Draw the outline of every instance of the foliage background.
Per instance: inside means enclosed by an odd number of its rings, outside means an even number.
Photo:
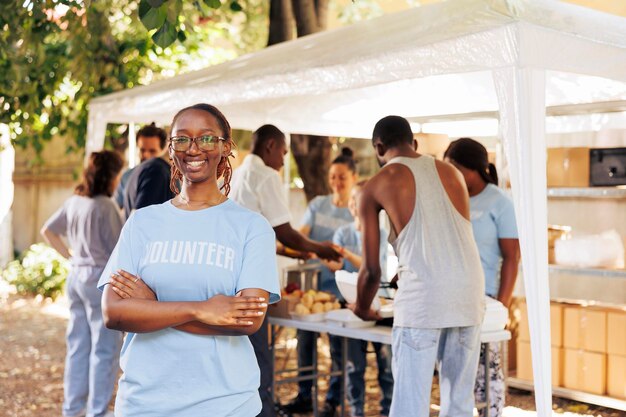
[[[81,151],[85,142],[87,106],[90,98],[212,65],[264,47],[267,35],[267,3],[262,0],[241,0],[237,3],[240,7],[231,8],[232,2],[209,7],[204,2],[172,0],[165,3],[175,8],[177,25],[184,43],[177,41],[164,48],[157,45],[152,38],[156,31],[148,31],[139,19],[139,5],[147,1],[105,0],[86,2],[78,0],[22,0],[1,2],[0,8],[0,122],[9,125],[12,143],[23,148],[31,145],[39,155],[45,143],[55,136],[67,137],[67,152]],[[33,163],[42,162],[35,157]]]

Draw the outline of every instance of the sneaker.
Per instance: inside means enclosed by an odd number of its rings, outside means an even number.
[[[321,412],[320,413],[320,417],[338,417],[337,408],[337,404],[330,402],[327,401],[322,408]]]
[[[300,395],[298,395],[289,403],[281,407],[288,413],[305,413],[310,412],[313,410],[311,398],[307,398]]]

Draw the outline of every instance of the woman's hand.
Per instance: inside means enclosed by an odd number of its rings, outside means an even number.
[[[206,301],[199,303],[199,307],[194,314],[196,320],[208,325],[219,326],[251,326],[255,323],[250,319],[263,316],[267,305],[265,297],[243,296],[239,295],[235,296],[217,295]]]
[[[157,300],[155,293],[149,288],[141,278],[122,270],[118,270],[117,273],[111,274],[111,278],[110,282],[111,288],[115,293],[123,299],[132,298],[150,300]]]

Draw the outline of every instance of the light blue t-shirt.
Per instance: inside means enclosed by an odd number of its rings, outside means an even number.
[[[186,211],[175,208],[170,201],[138,210],[128,220],[97,286],[101,289],[108,282],[111,271],[121,269],[140,276],[156,294],[159,301],[204,301],[217,294],[233,296],[242,289],[259,288],[270,292],[270,304],[279,300],[279,294],[274,231],[262,216],[227,200],[218,206],[196,211]],[[139,334],[128,333],[122,347],[120,364],[123,371],[116,399],[116,415],[127,417],[189,417],[224,416],[248,417],[257,415],[262,409],[259,394],[260,374],[253,348],[247,336],[212,336],[196,335],[170,328],[159,331]]]
[[[338,228],[333,237],[333,243],[347,249],[357,255],[361,256],[362,252],[362,234],[357,230],[354,222]],[[384,229],[380,229],[380,265],[384,276],[384,271],[386,271],[387,251],[387,233]],[[359,269],[354,266],[351,262],[344,258],[342,269],[351,272],[358,272]]]
[[[500,271],[502,260],[502,256],[499,244],[499,239],[517,239],[518,237],[513,203],[503,190],[492,184],[488,184],[482,192],[470,198],[471,221],[475,240],[478,248],[485,277],[485,288],[486,294],[494,297],[498,294],[500,283]]]
[[[310,239],[317,241],[332,241],[334,234],[339,227],[353,222],[354,220],[348,208],[337,207],[332,202],[332,195],[317,196],[309,203],[303,219],[302,224],[310,227]],[[334,280],[334,273],[321,264],[320,285],[320,289],[334,294],[338,297],[342,297]],[[316,261],[308,261],[311,262],[320,262]]]
[[[356,225],[354,222],[338,228],[333,237],[333,243],[347,249],[357,255],[362,256],[362,234],[356,229]],[[387,279],[385,274],[387,261],[387,248],[388,244],[387,240],[388,234],[384,229],[380,229],[380,246],[379,251],[380,265],[382,273],[381,281],[386,283]],[[360,270],[348,260],[344,258],[343,262],[342,269],[348,272],[357,272]],[[390,293],[385,289],[380,289],[378,293],[379,296],[388,297]]]

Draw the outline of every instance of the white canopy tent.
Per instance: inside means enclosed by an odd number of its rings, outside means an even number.
[[[545,128],[567,130],[582,126],[626,128],[626,113],[608,113],[626,104],[626,19],[554,1],[508,0],[456,0],[414,9],[280,44],[226,63],[145,86],[97,98],[90,102],[87,152],[102,148],[107,123],[169,123],[177,110],[200,101],[218,105],[235,128],[254,130],[263,123],[274,123],[286,132],[369,138],[375,121],[387,114],[397,114],[419,121],[470,113],[493,113],[499,116],[500,132],[509,166],[521,244],[525,289],[528,305],[537,410],[541,416],[551,415],[551,383],[548,274]],[[583,115],[546,118],[546,107],[567,109],[567,105],[599,102],[591,111],[605,113],[601,119]]]

